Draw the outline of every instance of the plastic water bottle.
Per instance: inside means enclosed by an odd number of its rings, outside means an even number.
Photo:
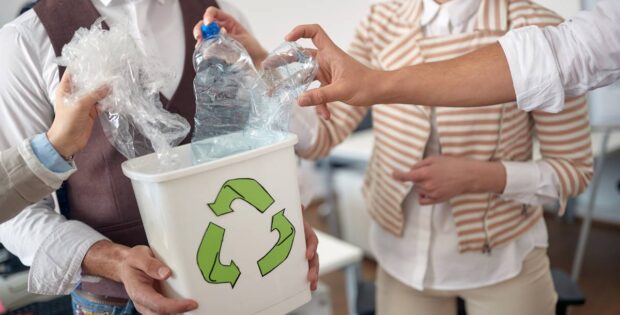
[[[314,79],[317,69],[316,59],[296,43],[290,42],[284,43],[270,54],[263,64],[263,68],[259,73],[255,68],[252,60],[245,48],[235,40],[225,34],[220,33],[220,27],[215,23],[202,26],[203,41],[197,48],[194,55],[194,66],[197,74],[194,83],[196,98],[195,130],[192,142],[193,155],[195,163],[205,162],[275,143],[285,139],[288,131],[289,118],[292,106],[296,106],[296,100]]]
[[[307,52],[295,42],[285,42],[269,54],[267,58],[263,63],[263,68],[260,73],[261,81],[267,92],[262,96],[263,108],[257,113],[259,118],[269,130],[287,132],[290,114],[293,106],[296,106],[297,100],[301,95],[310,85],[314,80],[318,67],[315,58]]]
[[[252,90],[258,79],[258,75],[251,58],[243,46],[235,40],[220,31],[220,27],[215,23],[202,26],[203,41],[196,49],[193,60],[196,73],[194,84],[196,99],[195,131],[192,139],[194,158],[197,163],[211,160],[253,148],[252,143],[244,140],[242,132],[247,126],[252,108]]]

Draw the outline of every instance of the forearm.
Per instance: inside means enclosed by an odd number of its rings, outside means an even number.
[[[97,242],[89,249],[82,262],[82,269],[85,274],[106,278],[117,282],[121,282],[120,275],[120,267],[122,262],[127,256],[129,249],[129,247],[114,243],[108,240],[102,240]]]
[[[398,103],[435,106],[468,107],[498,104],[515,100],[515,93],[509,67],[500,44],[496,43],[458,58],[440,62],[426,63],[403,68],[395,71],[381,73],[376,79],[378,104],[384,104]]]

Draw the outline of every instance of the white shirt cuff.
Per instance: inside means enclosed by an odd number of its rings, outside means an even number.
[[[542,161],[517,162],[513,161],[502,161],[506,171],[506,186],[501,196],[502,199],[511,200],[531,205],[542,205],[552,203],[558,200],[560,195],[560,188],[557,176],[551,167],[546,162]]]
[[[543,34],[541,29],[535,26],[529,26],[508,32],[505,36],[501,37],[499,41],[508,62],[519,108],[525,111],[540,110],[556,113],[563,109],[565,96],[561,78],[554,52]]]
[[[66,295],[73,291],[79,283],[81,279],[81,264],[86,254],[92,245],[97,242],[108,239],[82,222],[76,221],[66,221],[56,228],[54,232],[43,242],[37,251],[30,269],[28,281],[28,291],[35,294],[52,295]]]
[[[296,151],[305,151],[311,148],[317,140],[318,132],[318,125],[319,123],[317,115],[314,108],[308,107],[303,108],[299,106],[295,105],[291,113],[291,119],[289,123],[289,131],[297,135],[298,139],[298,142],[295,147]]]

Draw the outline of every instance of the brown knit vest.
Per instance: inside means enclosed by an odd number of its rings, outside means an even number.
[[[121,163],[126,160],[109,142],[104,134],[101,124],[97,122],[87,146],[74,157],[79,170],[64,184],[67,209],[63,209],[63,213],[71,219],[82,221],[117,243],[129,246],[146,245],[147,240],[130,180],[122,174]],[[56,55],[60,57],[63,46],[71,40],[75,31],[82,27],[89,27],[101,16],[90,0],[42,0],[34,8],[48,35]],[[170,100],[161,97],[165,107],[168,111],[182,115],[194,128],[195,100],[193,86],[194,72],[192,58],[195,42],[192,31],[195,24],[202,19],[203,14],[208,6],[217,6],[214,0],[179,0],[183,12],[185,40],[185,61],[182,77],[176,91]],[[127,297],[120,284],[109,281],[104,281],[98,284],[83,283],[81,289],[95,294],[116,297]],[[64,68],[60,67],[60,77],[64,72]],[[190,133],[183,143],[190,140]],[[165,20],[157,23],[167,23]]]

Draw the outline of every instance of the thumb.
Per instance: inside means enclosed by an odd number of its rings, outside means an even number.
[[[64,97],[65,97],[71,94],[73,89],[72,82],[72,77],[70,72],[69,71],[65,71],[64,75],[62,77],[59,85],[57,89],[57,96]]]
[[[149,276],[154,279],[160,280],[164,280],[168,278],[172,273],[169,267],[168,267],[162,262],[154,257],[152,251],[147,247],[143,247],[139,249],[139,253],[132,262],[133,267],[140,270],[144,272]]]
[[[96,90],[80,98],[77,103],[80,105],[78,106],[86,107],[90,110],[91,106],[92,107],[108,95],[111,89],[107,86],[102,86]]]
[[[339,101],[338,96],[339,92],[337,87],[333,84],[329,84],[331,85],[326,85],[319,88],[313,89],[306,92],[299,98],[298,103],[302,107],[308,106],[312,106],[325,105],[330,102]]]

